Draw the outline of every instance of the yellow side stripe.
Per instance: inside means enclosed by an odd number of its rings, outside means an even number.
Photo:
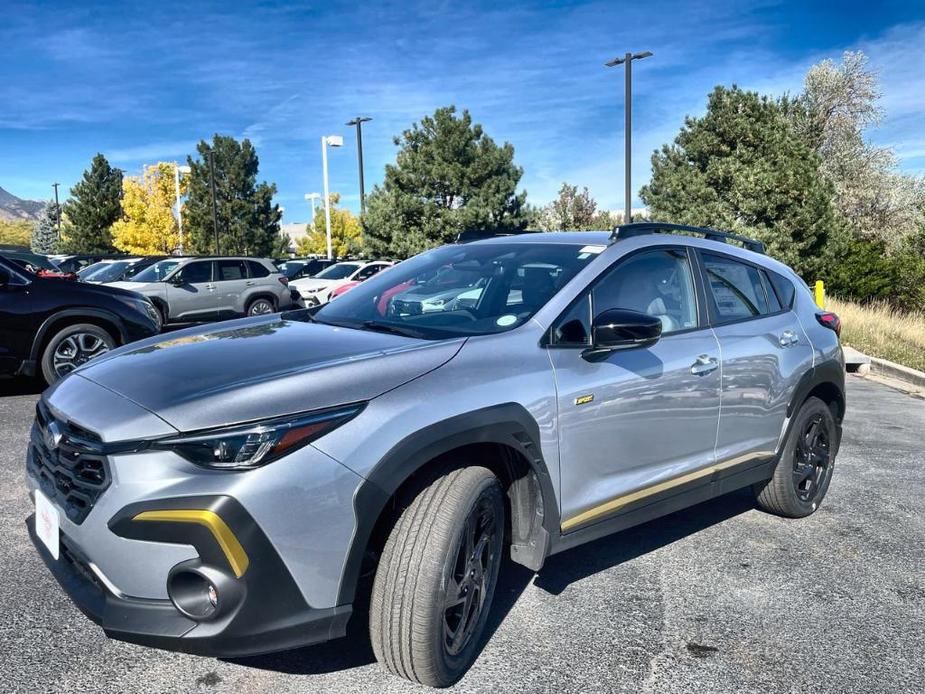
[[[132,520],[137,521],[148,521],[197,524],[206,527],[211,533],[222,550],[237,578],[243,576],[249,565],[249,558],[236,537],[222,518],[217,514],[208,510],[153,510],[139,513]]]
[[[767,457],[768,453],[752,453],[741,456],[688,473],[610,500],[562,521],[561,530],[565,532],[614,512],[631,503],[683,484],[708,476],[718,471],[744,463],[756,458]]]

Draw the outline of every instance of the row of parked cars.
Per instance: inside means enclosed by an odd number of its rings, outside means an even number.
[[[27,249],[0,248],[0,376],[41,375],[50,384],[90,359],[127,342],[155,334],[168,325],[197,323],[264,314],[324,304],[392,264],[388,261],[335,261],[319,258],[304,258],[276,261],[262,258],[238,257],[113,256],[109,257],[69,256],[64,267],[57,265],[54,257],[30,253]]]

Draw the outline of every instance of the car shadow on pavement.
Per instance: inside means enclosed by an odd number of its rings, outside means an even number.
[[[37,395],[42,393],[46,386],[42,380],[35,378],[16,377],[0,379],[0,397],[30,395]]]
[[[755,508],[754,496],[749,489],[743,489],[549,557],[538,575],[506,558],[503,562],[493,602],[479,650],[481,651],[504,621],[532,580],[535,586],[553,595],[561,594],[570,584],[631,560]],[[321,674],[351,669],[376,662],[368,634],[366,612],[357,612],[348,624],[347,637],[318,645],[275,654],[231,659],[227,661],[243,666],[291,674]]]

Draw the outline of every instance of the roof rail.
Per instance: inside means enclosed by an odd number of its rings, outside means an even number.
[[[455,243],[460,244],[500,237],[504,237],[524,234],[529,233],[540,233],[535,230],[487,230],[483,229],[479,230],[466,230],[459,233],[456,239]]]
[[[616,227],[611,236],[611,243],[624,239],[648,234],[680,232],[703,236],[705,239],[725,243],[729,241],[735,241],[742,244],[746,249],[762,254],[766,252],[764,243],[760,241],[729,232],[709,228],[657,222],[643,222],[620,225]]]

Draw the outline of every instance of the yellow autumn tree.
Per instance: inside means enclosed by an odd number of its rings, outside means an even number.
[[[174,164],[162,162],[145,168],[143,177],[126,177],[123,182],[122,218],[112,226],[113,244],[119,249],[128,253],[142,255],[168,254],[180,247],[179,229],[174,214],[176,202]],[[187,181],[181,176],[180,188],[182,196],[185,192]]]
[[[341,197],[339,193],[331,193],[330,198],[332,247],[335,257],[342,258],[352,254],[358,254],[362,249],[362,236],[358,218],[348,210],[336,207]],[[307,235],[297,241],[297,253],[301,256],[313,254],[327,255],[324,205],[316,209],[314,224],[307,225]]]

